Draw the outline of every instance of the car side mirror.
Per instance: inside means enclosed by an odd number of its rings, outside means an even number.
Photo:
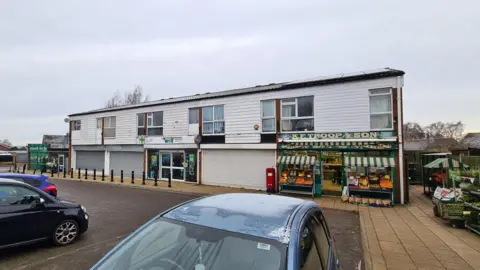
[[[36,207],[41,207],[45,206],[45,200],[42,198],[38,196],[39,197],[35,196],[33,198],[33,202]]]

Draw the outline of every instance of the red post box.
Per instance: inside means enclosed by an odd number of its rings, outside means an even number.
[[[267,193],[274,193],[276,189],[276,179],[275,168],[267,168],[266,171],[266,187]]]

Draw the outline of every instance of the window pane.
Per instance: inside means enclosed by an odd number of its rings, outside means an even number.
[[[377,115],[371,115],[371,129],[392,129],[393,127],[392,122],[392,118],[391,114],[381,114]]]
[[[211,122],[209,123],[203,123],[203,129],[202,127],[203,131],[202,129],[203,134],[213,134],[213,123]]]
[[[161,174],[161,178],[164,178],[169,179],[170,177],[170,168],[162,168]]]
[[[315,220],[312,222],[312,226],[317,244],[319,248],[321,258],[323,263],[326,264],[328,260],[328,258],[330,246],[326,231],[325,231],[324,227]]]
[[[184,158],[184,154],[183,153],[179,153],[173,152],[172,155],[172,162],[173,160],[172,166],[175,167],[183,167]]]
[[[116,127],[116,117],[108,117],[106,118],[105,119],[105,127],[109,128],[113,128]]]
[[[295,105],[282,105],[282,117],[295,117],[296,113],[295,109]]]
[[[214,133],[217,134],[221,134],[225,133],[224,124],[224,122],[214,122]]]
[[[191,108],[193,109],[189,109],[189,124],[195,124],[199,123],[199,109],[197,108]]]
[[[262,131],[265,132],[275,132],[275,119],[263,119],[262,122]]]
[[[171,162],[170,161],[170,155],[171,157],[170,153],[162,153],[161,156],[162,160],[161,161],[162,166],[165,166],[170,167]]]
[[[297,99],[298,113],[298,117],[304,117],[313,116],[313,103],[314,99],[313,96],[309,96],[311,97],[301,97]]]
[[[379,96],[371,96],[370,99],[370,109],[371,113],[375,113],[390,112],[392,111],[391,96],[389,95],[383,95]]]
[[[310,270],[311,269],[323,269],[314,239],[314,236],[312,232],[308,227],[304,227],[302,231],[300,242],[301,244],[299,245],[300,249],[300,269]]]
[[[282,99],[282,103],[286,103],[295,102],[295,98],[290,98],[286,99]]]
[[[202,115],[203,121],[213,121],[213,107],[209,106],[211,107],[205,107],[204,106]]]
[[[101,129],[102,127],[102,119],[100,118],[98,119],[97,120],[97,129]]]
[[[163,126],[163,112],[154,112],[153,115],[153,126],[156,127]]]
[[[274,111],[275,107],[275,103],[272,99],[271,101],[262,101],[262,117],[273,117],[275,116]]]
[[[152,126],[152,119],[153,118],[149,117],[147,119],[147,124],[148,126]]]
[[[146,135],[145,128],[143,127],[139,127],[141,128],[137,128],[137,135],[142,136],[142,135]]]
[[[145,124],[144,114],[138,114],[137,117],[137,124],[139,127],[143,127]]]
[[[224,120],[224,107],[222,106],[214,106],[214,120]]]
[[[163,128],[159,127],[160,128],[155,128],[149,127],[147,131],[147,135],[150,136],[162,136],[163,134]]]
[[[388,88],[386,89],[374,89],[368,90],[371,92],[369,93],[373,95],[376,94],[390,94],[390,89]]]
[[[314,129],[314,120],[312,119],[299,119],[297,120],[282,120],[282,131],[313,131]]]
[[[111,138],[115,137],[116,129],[114,128],[104,128],[104,137],[109,138]]]
[[[184,169],[172,169],[172,178],[175,179],[180,180],[184,180]]]

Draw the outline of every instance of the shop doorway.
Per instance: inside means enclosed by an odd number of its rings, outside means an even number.
[[[63,155],[58,155],[58,170],[59,172],[63,172],[65,167],[65,156]]]
[[[342,192],[343,166],[342,152],[330,151],[323,151],[321,154],[321,161],[322,171],[321,175],[322,187],[322,193],[328,195],[341,195]]]
[[[179,180],[184,181],[186,176],[185,171],[186,164],[185,163],[185,151],[177,151],[175,152],[160,152],[160,175],[159,175],[162,180],[167,180],[171,178],[173,180]]]

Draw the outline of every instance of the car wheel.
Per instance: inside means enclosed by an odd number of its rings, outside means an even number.
[[[75,240],[79,233],[79,228],[78,223],[73,220],[64,220],[57,225],[53,233],[53,243],[60,246],[69,244]]]

